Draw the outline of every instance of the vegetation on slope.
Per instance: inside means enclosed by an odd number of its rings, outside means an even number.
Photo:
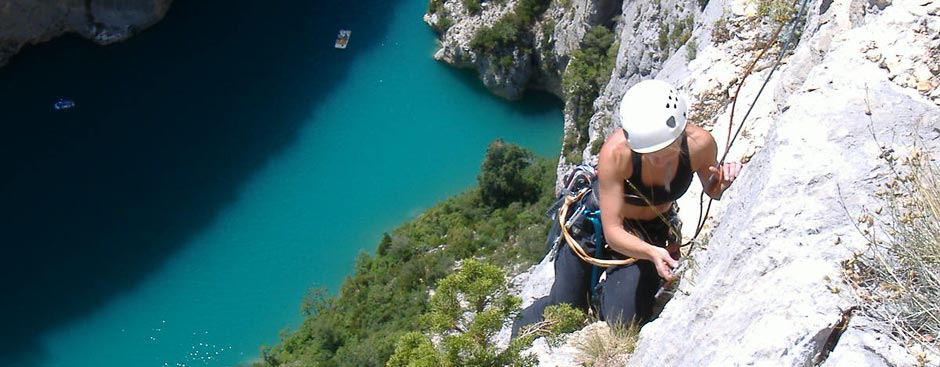
[[[303,302],[302,311],[307,317],[296,331],[283,333],[280,344],[262,349],[262,360],[254,366],[385,366],[399,337],[418,328],[421,315],[429,311],[429,288],[451,272],[456,262],[461,259],[476,258],[501,266],[535,263],[543,254],[545,237],[549,223],[543,213],[553,200],[554,162],[541,158],[518,146],[498,139],[488,147],[478,180],[480,186],[440,203],[383,237],[374,256],[361,252],[357,260],[354,273],[345,280],[337,295],[329,297],[323,289],[313,290]]]
[[[513,61],[512,51],[517,48],[525,54],[532,54],[532,49],[528,45],[533,44],[532,26],[546,10],[551,2],[550,0],[519,0],[511,11],[498,20],[490,27],[483,27],[474,34],[470,44],[472,50],[479,55],[485,55],[490,57],[499,58],[499,64],[504,67],[508,67]]]
[[[571,60],[562,78],[562,88],[566,98],[567,108],[571,109],[575,117],[575,130],[567,132],[562,150],[569,162],[578,163],[582,161],[582,154],[590,139],[589,133],[590,119],[593,114],[593,104],[603,87],[608,83],[619,46],[615,43],[615,35],[609,29],[602,25],[593,27],[582,39],[581,48],[573,52]],[[596,144],[592,149],[592,154],[599,152],[600,144]]]
[[[508,293],[505,274],[499,267],[468,258],[453,274],[447,276],[438,283],[430,302],[430,311],[421,317],[423,332],[415,331],[407,333],[399,338],[395,351],[388,363],[388,367],[434,367],[533,366],[538,362],[534,354],[522,352],[531,346],[535,336],[546,336],[550,345],[558,346],[567,334],[583,327],[586,320],[585,313],[566,304],[552,305],[546,308],[544,321],[524,327],[521,335],[510,340],[507,346],[498,346],[495,342],[496,335],[520,309],[521,299]]]

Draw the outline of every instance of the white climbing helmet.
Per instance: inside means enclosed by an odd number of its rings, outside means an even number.
[[[639,153],[650,153],[666,147],[678,138],[686,126],[687,102],[669,83],[657,80],[645,80],[634,85],[625,93],[621,102],[619,113],[622,127],[626,133],[627,140],[632,150]]]

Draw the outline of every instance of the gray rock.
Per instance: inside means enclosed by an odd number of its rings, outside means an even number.
[[[100,44],[107,44],[124,40],[135,32],[147,27],[162,19],[169,7],[171,0],[102,0],[92,1],[70,0],[5,0],[0,6],[0,67],[24,45],[44,42],[65,33],[75,32]]]

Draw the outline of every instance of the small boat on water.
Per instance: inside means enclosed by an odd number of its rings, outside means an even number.
[[[351,30],[340,30],[334,45],[335,48],[341,49],[345,49],[349,40],[351,34]]]
[[[75,106],[75,102],[73,100],[69,99],[59,98],[54,104],[54,108],[57,110],[65,110],[73,108]]]

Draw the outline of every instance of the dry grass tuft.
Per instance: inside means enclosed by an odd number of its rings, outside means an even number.
[[[892,152],[887,150],[885,158],[896,174],[894,178],[885,185],[886,189],[877,194],[885,201],[885,210],[877,209],[871,214],[864,214],[857,219],[862,227],[878,226],[871,231],[862,229],[870,241],[869,252],[859,253],[845,264],[846,278],[855,283],[861,297],[870,303],[870,310],[873,315],[892,324],[898,336],[904,341],[938,351],[940,347],[940,306],[937,301],[940,297],[940,171],[927,155],[915,152],[908,158],[900,161],[894,158]],[[881,223],[875,222],[874,217],[882,213],[888,217]]]
[[[608,366],[623,366],[634,350],[639,336],[640,327],[635,322],[611,328],[604,326],[592,328],[573,343],[580,353],[579,360],[583,366],[603,367]]]

